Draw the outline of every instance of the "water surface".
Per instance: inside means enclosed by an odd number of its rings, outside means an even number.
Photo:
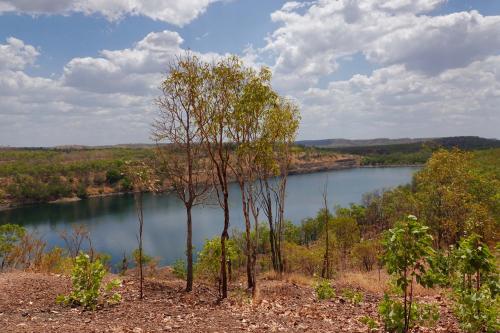
[[[111,253],[114,263],[137,247],[137,218],[132,194],[106,197],[93,198],[76,202],[34,205],[0,212],[0,223],[15,223],[23,225],[30,230],[36,230],[51,246],[64,244],[59,236],[61,230],[71,228],[71,224],[86,224],[90,230],[93,244],[97,251]],[[347,205],[351,203],[359,203],[364,193],[379,189],[392,187],[410,182],[412,174],[418,169],[414,167],[400,167],[396,168],[359,168],[289,176],[286,203],[286,218],[297,224],[306,217],[314,216],[322,206],[322,195],[325,181],[328,180],[328,201],[330,205]],[[163,263],[168,264],[179,258],[183,258],[185,249],[185,210],[183,204],[172,194],[153,195],[148,193],[144,195],[144,246],[146,253],[160,257]],[[193,211],[193,240],[195,251],[199,251],[204,240],[220,234],[223,224],[223,218],[220,208],[198,206]],[[232,228],[244,229],[238,185],[232,183],[230,199],[231,209],[230,215]]]

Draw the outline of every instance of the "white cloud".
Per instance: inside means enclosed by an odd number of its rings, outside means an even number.
[[[150,0],[146,1],[136,0],[38,0],[34,1],[30,0],[0,0],[0,12],[11,12],[26,13],[34,15],[45,14],[67,14],[75,12],[80,12],[88,15],[95,14],[100,14],[112,21],[118,20],[128,15],[140,15],[148,17],[152,19],[166,22],[181,26],[185,25],[193,20],[203,13],[207,9],[209,5],[218,0]]]
[[[394,65],[376,70],[370,75],[356,75],[348,80],[331,82],[325,89],[312,88],[301,94],[303,110],[303,119],[302,136],[315,138],[328,137],[324,132],[318,132],[316,126],[320,124],[336,136],[364,138],[385,136],[396,137],[415,137],[445,135],[471,135],[498,136],[496,124],[500,124],[500,114],[497,109],[500,102],[500,56],[492,56],[483,60],[474,62],[463,68],[449,69],[435,76],[430,76],[406,69],[404,65]]]
[[[174,31],[151,32],[131,48],[119,50],[103,50],[100,57],[74,58],[65,65],[62,76],[55,78],[46,78],[29,75],[22,70],[27,64],[33,64],[38,53],[34,47],[16,39],[9,39],[7,44],[0,46],[0,59],[11,58],[10,62],[0,66],[0,145],[20,145],[99,144],[133,142],[149,142],[150,125],[156,110],[152,100],[159,94],[158,87],[170,61],[185,51],[181,46],[182,38]],[[192,53],[207,60],[220,56],[214,53]]]
[[[452,68],[458,68],[491,55],[498,54],[500,49],[500,16],[484,16],[475,11],[439,16],[420,15],[435,8],[444,1],[438,0],[422,0],[418,1],[402,0],[367,0],[363,1],[347,0],[334,1],[330,0],[318,0],[304,10],[293,3],[286,3],[282,9],[271,14],[271,19],[281,25],[269,37],[266,45],[261,51],[262,55],[270,54],[275,56],[273,67],[276,74],[281,76],[287,84],[286,88],[302,89],[318,82],[319,78],[332,73],[338,69],[338,59],[358,53],[364,54],[369,61],[377,65],[404,64],[407,68],[429,73],[437,73]],[[291,81],[294,77],[302,79]]]
[[[36,48],[30,45],[26,45],[23,41],[13,37],[6,38],[6,44],[0,44],[0,70],[10,69],[15,70],[20,70],[24,69],[28,65],[33,65],[39,53]]]

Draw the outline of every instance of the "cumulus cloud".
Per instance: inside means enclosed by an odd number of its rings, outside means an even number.
[[[316,126],[319,124],[338,136],[366,138],[385,136],[410,136],[414,137],[444,135],[476,135],[480,133],[485,136],[498,136],[496,125],[500,123],[500,114],[497,106],[500,101],[500,56],[492,56],[480,61],[476,61],[463,68],[449,69],[435,76],[430,76],[406,69],[404,65],[395,65],[378,69],[370,75],[354,75],[351,79],[331,82],[326,88],[310,88],[301,95],[304,122],[302,130],[305,137],[325,137],[324,131],[318,134]]]
[[[4,45],[0,44],[0,59],[7,58],[9,62],[0,61],[0,145],[10,144],[17,145],[32,145],[82,144],[98,144],[132,142],[148,142],[150,125],[156,110],[152,100],[159,94],[158,87],[170,61],[185,51],[181,46],[183,40],[175,31],[151,32],[130,48],[118,50],[102,50],[99,57],[74,58],[66,64],[60,77],[50,78],[32,76],[22,71],[28,64],[33,64],[38,53],[35,47],[13,38]],[[210,60],[220,55],[214,53],[192,53],[206,60]],[[30,133],[21,137],[20,133]]]
[[[45,14],[69,14],[75,12],[80,12],[88,15],[95,14],[100,14],[112,21],[118,20],[128,15],[140,15],[177,25],[182,26],[190,22],[199,16],[207,9],[209,5],[218,0],[150,0],[146,1],[136,0],[39,0],[35,1],[29,0],[0,0],[0,12],[9,12],[26,13],[34,15]]]
[[[28,65],[32,65],[35,61],[39,53],[36,48],[30,45],[26,45],[22,40],[12,37],[6,38],[6,44],[0,44],[0,70],[10,69],[13,70],[20,70],[24,69]]]
[[[303,89],[311,84],[317,83],[320,77],[333,73],[338,69],[338,59],[358,53],[364,54],[367,60],[376,65],[385,66],[395,64],[404,64],[407,68],[434,74],[452,68],[458,68],[491,55],[497,54],[500,49],[500,16],[484,16],[475,11],[438,16],[430,16],[421,14],[436,8],[444,1],[437,0],[394,0],[390,1],[374,0],[357,1],[353,0],[332,1],[328,0],[320,0],[310,4],[305,11],[297,6],[294,2],[285,4],[283,8],[271,14],[271,19],[281,26],[270,35],[261,53],[274,55],[276,60],[273,65],[276,74],[283,76],[290,89],[290,78],[299,77],[303,80],[294,80],[296,89]]]

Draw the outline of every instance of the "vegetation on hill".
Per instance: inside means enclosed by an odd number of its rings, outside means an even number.
[[[326,148],[319,148],[323,150],[334,151],[341,153],[358,155],[362,156],[361,165],[405,165],[424,164],[434,152],[440,149],[448,149],[457,148],[463,150],[479,150],[500,148],[500,140],[475,137],[470,137],[450,137],[431,139],[414,142],[394,144],[371,145],[346,147]]]

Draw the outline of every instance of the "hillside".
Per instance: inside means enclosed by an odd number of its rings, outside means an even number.
[[[234,282],[230,292],[231,298],[220,303],[216,302],[216,289],[205,284],[198,284],[190,295],[182,290],[183,281],[172,276],[168,269],[162,269],[162,273],[145,281],[145,297],[142,301],[138,299],[138,287],[136,277],[124,276],[121,290],[123,302],[114,306],[107,306],[98,311],[85,311],[80,308],[70,308],[55,304],[56,295],[70,291],[70,278],[65,276],[23,272],[7,273],[0,275],[0,323],[6,332],[48,332],[52,331],[69,332],[281,332],[369,332],[368,326],[363,323],[363,317],[376,316],[378,303],[382,296],[382,289],[375,287],[379,282],[376,274],[348,276],[334,285],[338,295],[330,300],[318,300],[311,285],[314,280],[298,276],[286,276],[280,280],[265,278],[259,281],[260,288],[259,298],[255,300],[248,296],[241,282]],[[460,332],[457,321],[452,317],[450,305],[439,292],[419,294],[418,299],[434,302],[440,305],[440,320],[431,331]],[[351,290],[355,288],[365,296],[361,303],[355,305],[342,295],[342,290]],[[430,328],[418,327],[413,332],[430,332]]]
[[[411,150],[421,146],[423,143],[433,145],[439,145],[445,148],[455,147],[456,146],[462,149],[476,149],[500,147],[500,140],[494,139],[483,138],[475,136],[460,136],[457,137],[423,138],[400,138],[396,139],[380,138],[362,140],[336,139],[308,140],[297,141],[295,144],[306,147],[329,148],[336,148],[354,153],[358,153],[368,151],[379,151],[384,150],[384,146],[407,147]]]
[[[431,139],[426,139],[426,141],[391,144],[375,144],[333,148],[317,147],[321,150],[335,152],[341,154],[350,154],[362,156],[361,165],[407,165],[422,164],[426,162],[433,152],[441,148],[447,149],[458,148],[462,150],[481,150],[496,149],[500,148],[500,140],[469,136],[461,137],[447,137]]]

